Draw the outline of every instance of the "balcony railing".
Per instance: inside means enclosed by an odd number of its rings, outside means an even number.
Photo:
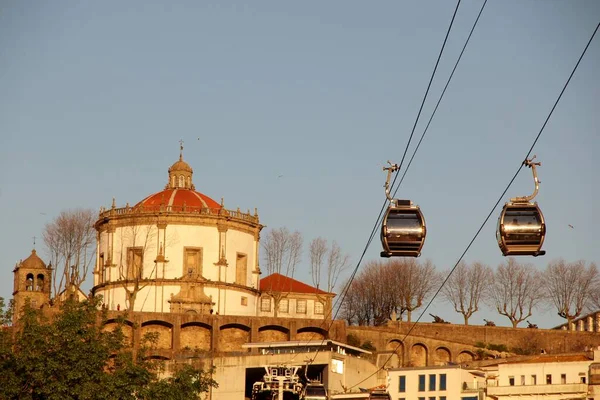
[[[487,385],[486,384],[485,382],[463,382],[462,385],[462,392],[477,392],[485,389]]]
[[[224,208],[193,207],[184,205],[182,206],[171,206],[167,205],[145,206],[144,205],[132,207],[128,206],[119,208],[110,208],[108,209],[102,208],[99,213],[99,219],[108,218],[119,216],[149,215],[162,214],[169,214],[196,215],[213,216],[217,217],[221,216],[240,220],[252,223],[258,223],[259,220],[257,211],[253,214],[249,212],[246,213],[239,210],[228,210]]]
[[[487,385],[487,394],[490,396],[497,396],[502,395],[506,396],[515,395],[539,395],[562,394],[587,394],[588,389],[587,384],[577,383],[570,384],[560,384],[538,385],[526,385],[504,386],[497,386]]]

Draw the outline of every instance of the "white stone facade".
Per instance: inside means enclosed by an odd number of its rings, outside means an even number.
[[[255,213],[228,210],[208,197],[196,191],[192,182],[192,170],[181,158],[169,170],[169,179],[165,190],[151,195],[132,207],[117,208],[114,203],[110,209],[102,209],[95,226],[98,232],[96,265],[94,273],[94,294],[103,296],[105,308],[112,309],[152,312],[185,312],[207,314],[257,316],[259,291],[259,233],[262,228]]]

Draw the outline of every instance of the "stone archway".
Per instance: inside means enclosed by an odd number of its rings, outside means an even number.
[[[289,331],[286,327],[274,325],[267,325],[259,328],[258,331],[258,341],[261,342],[287,341],[289,340]]]
[[[393,354],[390,359],[388,363],[389,367],[398,368],[404,366],[404,344],[400,340],[396,339],[391,339],[386,346],[386,351],[392,352]]]
[[[444,347],[438,347],[435,351],[433,355],[433,365],[439,365],[437,366],[446,365],[451,362],[451,355],[450,350]]]
[[[245,351],[242,347],[243,344],[250,342],[250,332],[251,328],[249,326],[234,323],[221,326],[219,330],[218,350],[226,352],[237,351]]]
[[[212,346],[212,334],[210,325],[198,322],[191,322],[191,323],[182,324],[180,334],[180,348],[186,350],[206,351],[210,351]]]
[[[428,352],[427,348],[424,344],[419,343],[412,345],[410,352],[410,356],[409,366],[416,367],[427,366],[427,358]]]
[[[457,364],[458,363],[469,362],[474,360],[476,355],[468,351],[463,351],[459,353],[456,359]]]

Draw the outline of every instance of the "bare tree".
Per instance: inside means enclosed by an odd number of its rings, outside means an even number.
[[[553,304],[556,306],[559,316],[566,319],[569,327],[570,327],[573,320],[580,316],[588,302],[593,299],[599,280],[598,270],[595,264],[591,263],[587,268],[585,262],[581,260],[571,263],[567,263],[562,258],[549,263],[544,273],[544,280],[546,291]]]
[[[442,293],[446,300],[453,304],[455,311],[463,315],[465,325],[469,325],[469,319],[475,312],[479,311],[479,304],[483,297],[486,289],[492,280],[493,272],[490,267],[479,262],[468,265],[462,261],[454,270],[449,277],[442,289]]]
[[[439,277],[432,263],[428,261],[421,264],[413,260],[395,260],[387,262],[375,261],[368,262],[364,269],[351,283],[341,307],[343,318],[347,320],[350,324],[355,323],[359,325],[383,325],[393,313],[401,317],[406,311],[409,322],[414,310],[420,307],[430,298],[440,281]]]
[[[441,279],[434,266],[430,260],[420,263],[413,259],[395,259],[390,261],[393,271],[396,275],[400,286],[396,289],[400,297],[402,311],[406,311],[408,323],[411,321],[413,311],[421,307],[423,303],[429,300],[433,293],[439,286]]]
[[[325,239],[319,237],[311,241],[309,247],[312,280],[315,287],[322,289],[330,293],[332,292],[340,275],[349,265],[349,255],[342,253],[338,244],[334,241],[330,248]],[[326,279],[326,284],[325,288],[321,288],[321,279],[324,275]]]
[[[509,258],[506,263],[499,265],[494,275],[493,282],[490,286],[490,300],[500,314],[506,316],[511,322],[513,327],[517,327],[519,323],[525,320],[532,315],[533,310],[543,298],[543,285],[541,273],[535,270],[534,266],[530,264],[520,264],[516,262],[514,258]]]
[[[120,231],[120,251],[118,268],[119,280],[127,295],[127,302],[126,307],[133,312],[138,293],[142,290],[149,284],[149,280],[156,271],[156,262],[148,263],[146,257],[155,247],[154,240],[157,234],[157,229],[156,225],[133,225],[122,227]],[[144,265],[153,265],[152,269],[148,271],[144,271]]]
[[[360,288],[357,287],[359,283],[355,280],[348,279],[343,285],[342,296],[343,301],[341,303],[339,309],[339,317],[344,320],[350,325],[356,324],[360,326],[367,324],[360,318],[361,299]]]
[[[390,297],[387,290],[382,287],[383,277],[387,272],[387,266],[389,265],[379,261],[371,261],[366,264],[362,272],[358,275],[353,280],[346,282],[347,292],[346,292],[341,305],[341,310],[342,318],[348,321],[349,324],[356,324],[360,326],[373,325],[377,326],[382,325],[386,321],[390,314],[393,306],[390,301]]]
[[[291,288],[283,288],[281,282],[286,277],[293,278],[296,267],[301,260],[303,241],[303,237],[298,231],[290,232],[285,226],[277,229],[273,229],[268,232],[262,243],[264,254],[265,267],[268,275],[274,275],[274,281],[270,287],[261,288],[265,293],[273,299],[274,305],[274,316],[277,317],[279,305],[282,299],[287,297]]]
[[[79,289],[86,278],[91,264],[95,258],[95,242],[96,234],[93,226],[96,218],[95,212],[90,209],[74,209],[62,211],[52,222],[45,225],[43,233],[43,239],[50,256],[50,261],[56,271],[53,275],[52,283],[54,294],[60,294],[69,284]]]
[[[327,240],[320,237],[312,240],[309,245],[309,253],[311,268],[311,274],[314,287],[320,288],[320,283],[322,272],[323,266],[328,250],[327,244]]]

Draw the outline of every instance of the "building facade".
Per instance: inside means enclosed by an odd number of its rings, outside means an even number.
[[[276,273],[274,273],[260,280],[261,295],[259,302],[258,316],[265,317],[299,318],[320,319],[332,319],[332,302],[335,294],[326,292],[289,277]]]
[[[594,395],[593,385],[590,381],[590,376],[594,375],[591,367],[600,355],[600,351],[596,350],[594,352],[553,355],[541,355],[530,357],[517,357],[487,368],[487,391],[488,399],[536,399],[553,400],[576,399],[600,399],[599,395]]]
[[[136,311],[256,316],[259,293],[259,235],[262,228],[257,213],[229,210],[209,197],[195,190],[192,168],[184,161],[181,152],[179,159],[168,170],[168,180],[164,190],[151,194],[133,206],[117,208],[114,201],[110,209],[101,209],[95,227],[97,231],[97,256],[92,293],[103,296],[105,306],[110,310],[125,309]]]
[[[479,370],[463,368],[459,365],[447,365],[443,366],[398,368],[388,370],[389,382],[388,390],[392,400],[481,400],[485,389],[485,373]]]

